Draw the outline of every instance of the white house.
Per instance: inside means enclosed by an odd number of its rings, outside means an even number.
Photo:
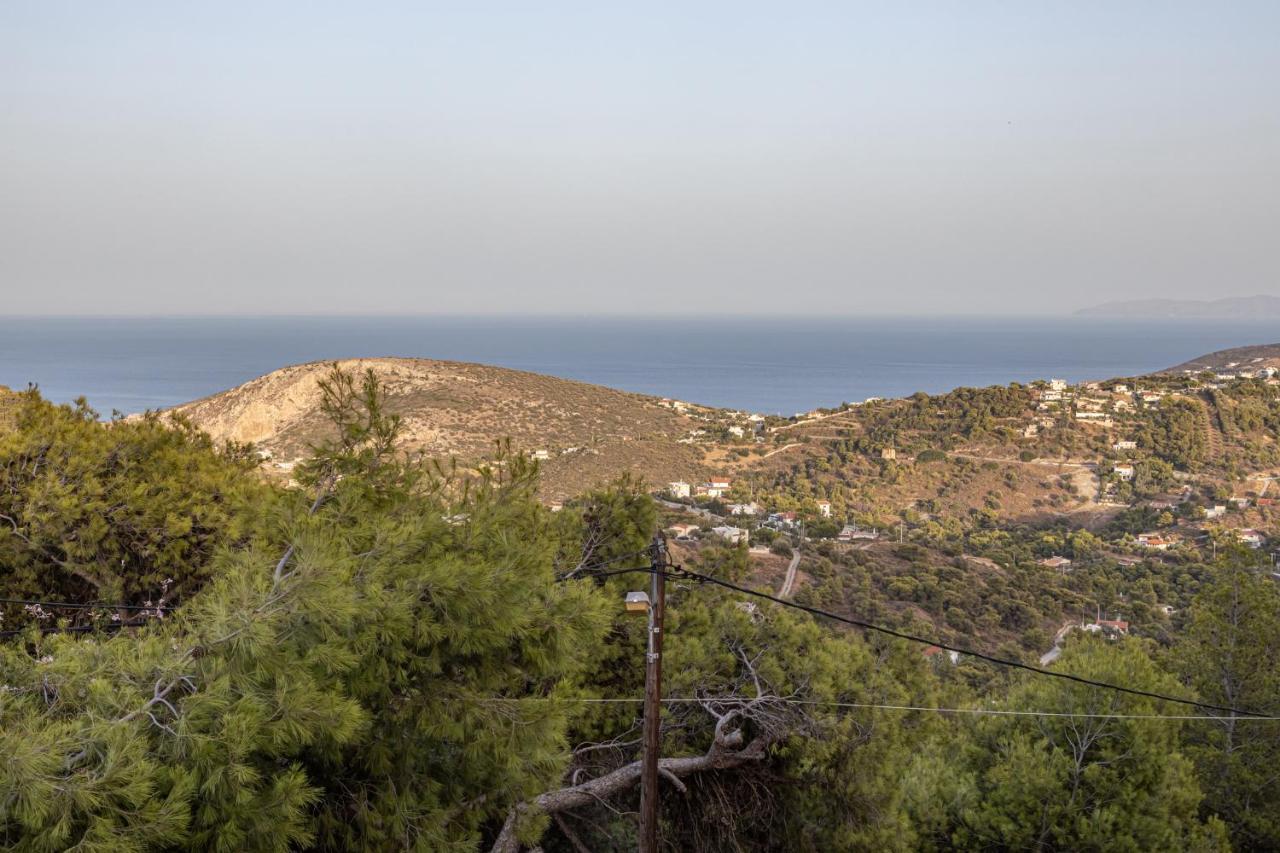
[[[1261,532],[1251,529],[1242,529],[1235,532],[1240,542],[1255,550],[1261,548],[1265,541],[1265,536]]]
[[[667,484],[667,490],[669,495],[676,498],[686,498],[691,496],[691,486],[688,482],[680,481],[672,481]]]
[[[736,516],[756,516],[759,511],[759,507],[755,502],[750,503],[742,503],[730,504],[728,508],[731,515]]]
[[[550,454],[548,450],[544,449],[538,449],[533,451],[529,454],[531,459],[541,461],[550,459]]]
[[[1208,519],[1215,519],[1224,516],[1227,508],[1223,505],[1215,505],[1205,510],[1205,517]]]
[[[710,531],[715,535],[735,545],[749,542],[749,532],[744,529],[732,526],[716,526]]]
[[[1134,450],[1138,447],[1136,441],[1132,440],[1119,440],[1112,445],[1113,450],[1118,451]]]
[[[819,500],[817,503],[817,508],[820,516],[826,518],[831,518],[832,510],[831,502],[826,500]]]
[[[744,429],[740,426],[735,425],[727,428],[728,434],[736,438],[742,438],[745,434]]]
[[[1135,467],[1131,464],[1117,464],[1113,466],[1112,472],[1122,481],[1131,481],[1135,474]]]
[[[1068,386],[1067,381],[1060,379],[1050,379],[1048,384],[1050,389],[1061,392],[1066,390]]]

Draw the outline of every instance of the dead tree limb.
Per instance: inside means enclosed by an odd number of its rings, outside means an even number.
[[[702,705],[716,719],[713,741],[706,753],[697,756],[664,758],[659,761],[659,774],[684,793],[683,779],[694,774],[716,770],[731,770],[761,761],[767,756],[769,748],[794,732],[794,727],[783,724],[786,716],[775,696],[758,695],[750,700],[736,699],[708,700]],[[544,793],[511,809],[492,848],[492,853],[519,853],[520,845],[516,835],[518,825],[524,817],[537,813],[555,815],[565,811],[606,801],[636,786],[641,777],[641,761],[634,761],[589,781]],[[750,722],[756,732],[749,741],[743,727]]]

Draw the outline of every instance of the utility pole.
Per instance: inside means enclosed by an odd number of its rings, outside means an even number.
[[[639,853],[657,853],[658,812],[659,796],[658,783],[659,779],[658,766],[660,742],[661,678],[662,637],[665,602],[665,573],[667,566],[667,553],[665,540],[658,533],[651,544],[652,579],[648,628],[644,706],[644,742],[642,759],[641,796],[639,827]]]

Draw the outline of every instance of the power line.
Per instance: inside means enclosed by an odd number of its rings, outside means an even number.
[[[142,605],[99,603],[86,603],[55,601],[49,601],[0,597],[0,604],[13,604],[27,606],[33,606],[91,610],[97,609],[139,611],[170,611],[177,608],[172,605]]]
[[[1039,675],[1056,678],[1103,689],[1241,716],[1263,718],[1268,715],[1237,708],[1212,704],[1090,679],[1064,672],[1048,670],[1009,659],[1000,658],[970,649],[950,645],[867,622],[843,616],[764,593],[677,566],[671,566],[667,574],[669,578],[688,579],[716,585],[739,593],[756,597],[822,617],[908,641],[936,647],[940,649],[970,656],[998,665],[1020,669]],[[637,568],[623,571],[653,571],[648,568]]]
[[[979,716],[1042,717],[1055,718],[1193,721],[1222,721],[1224,717],[1211,715],[1114,714],[1110,713],[939,707],[847,702],[774,697],[771,701],[794,705],[851,709],[881,710],[905,712],[928,712],[944,714],[963,714]],[[642,704],[643,698],[608,698],[530,696],[526,697],[502,697],[480,698],[472,701],[484,703],[542,701],[587,704]],[[664,704],[701,704],[705,703],[732,704],[732,699],[708,699],[668,697],[661,700]],[[1280,722],[1280,716],[1259,716],[1242,716],[1242,720],[1261,722],[1265,721]]]
[[[108,623],[60,627],[44,627],[36,626],[39,633],[43,635],[62,633],[87,633],[97,631],[112,632],[131,627],[138,627],[152,623],[144,619]],[[10,638],[25,635],[29,629],[13,629],[0,631],[0,638]]]

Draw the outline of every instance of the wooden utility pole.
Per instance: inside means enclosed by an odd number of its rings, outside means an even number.
[[[658,766],[660,742],[661,678],[662,637],[665,602],[665,573],[667,566],[666,541],[657,534],[651,546],[652,577],[648,629],[644,707],[644,740],[641,781],[641,796],[638,845],[640,853],[657,853],[658,814],[659,794],[658,785],[659,777]]]

